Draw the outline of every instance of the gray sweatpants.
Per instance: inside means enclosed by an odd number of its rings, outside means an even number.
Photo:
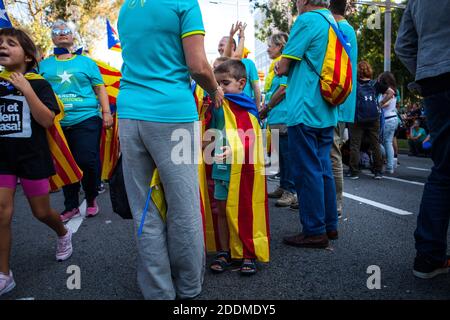
[[[198,165],[193,162],[177,164],[171,157],[171,153],[180,154],[171,150],[179,150],[180,141],[171,141],[172,133],[179,128],[189,134],[190,148],[183,152],[185,156],[190,154],[193,159],[194,129],[195,123],[161,123],[124,119],[119,120],[121,149],[123,156],[123,166],[125,185],[131,210],[133,214],[138,253],[137,280],[145,299],[159,299],[192,298],[201,293],[204,274],[205,260],[204,240],[200,204],[198,176]],[[137,238],[137,231],[139,227],[149,188],[149,184],[155,167],[158,168],[167,204],[167,221],[163,221],[151,200],[142,234]]]

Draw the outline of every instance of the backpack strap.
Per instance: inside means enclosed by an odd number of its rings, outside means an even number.
[[[322,77],[317,70],[313,65],[309,58],[305,54],[303,58],[306,62],[308,65],[318,77],[322,80]],[[316,13],[323,17],[329,24],[330,26],[332,25],[330,21],[321,13],[317,11],[310,11],[310,13]],[[337,23],[337,25],[339,29],[339,25]]]

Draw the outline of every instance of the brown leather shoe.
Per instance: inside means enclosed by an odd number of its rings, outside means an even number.
[[[327,236],[329,240],[337,240],[339,238],[338,233],[338,231],[336,230],[332,231],[328,231],[327,233]]]
[[[303,234],[298,234],[298,235],[287,237],[284,238],[283,241],[285,244],[297,247],[314,248],[323,248],[321,249],[328,247],[329,243],[329,242],[328,238],[326,234],[324,234],[313,236],[307,236]]]

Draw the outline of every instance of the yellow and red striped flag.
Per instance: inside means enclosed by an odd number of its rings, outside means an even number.
[[[97,63],[105,85],[113,118],[113,126],[109,129],[102,128],[100,145],[101,171],[101,176],[102,180],[109,180],[118,161],[120,151],[119,136],[118,119],[116,109],[116,100],[119,90],[121,76],[121,72],[101,61],[93,60]]]
[[[232,259],[255,258],[262,262],[268,262],[270,258],[270,235],[266,181],[264,162],[263,135],[258,116],[258,112],[253,101],[245,96],[241,95],[226,95],[223,105],[224,111],[226,136],[232,151],[231,171],[226,209],[229,232],[229,240]],[[216,218],[211,210],[204,210],[206,244],[209,251],[217,251],[223,249],[218,246],[218,231]]]
[[[350,59],[350,53],[351,47],[349,42],[346,37],[336,24],[330,21],[321,13],[317,11],[313,11],[313,12],[322,16],[330,24],[328,36],[328,43],[322,68],[320,74],[313,66],[307,57],[305,55],[304,59],[318,76],[319,76],[320,88],[322,96],[328,103],[334,106],[343,104],[352,91],[352,72],[356,72],[356,70],[352,71],[352,67]]]

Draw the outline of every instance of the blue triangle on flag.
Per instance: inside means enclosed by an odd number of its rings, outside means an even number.
[[[118,36],[116,32],[112,27],[108,19],[106,20],[107,24],[107,31],[108,45],[108,49],[110,49],[114,47],[119,48],[120,48],[120,42]]]

